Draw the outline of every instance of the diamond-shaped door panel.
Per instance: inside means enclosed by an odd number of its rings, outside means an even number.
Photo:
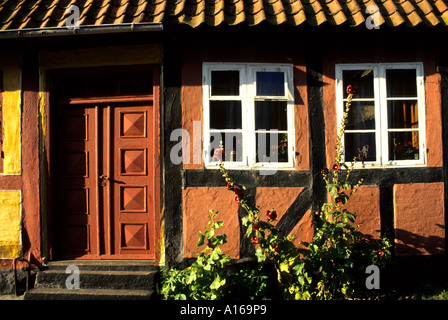
[[[148,245],[147,236],[147,223],[140,224],[128,223],[122,223],[121,226],[121,249],[147,249]]]
[[[146,175],[146,149],[121,149],[121,174],[126,175]]]
[[[120,136],[124,138],[146,137],[146,112],[120,112]]]
[[[121,196],[120,203],[120,210],[127,212],[146,212],[147,206],[147,190],[146,186],[144,187],[127,186],[125,187],[121,187],[120,198]]]

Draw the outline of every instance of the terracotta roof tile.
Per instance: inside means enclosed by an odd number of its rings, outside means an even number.
[[[356,26],[364,24],[371,14],[367,8],[378,8],[377,16],[380,24],[392,27],[403,25],[411,27],[419,25],[429,26],[448,25],[448,0],[0,0],[0,30],[59,27],[64,27],[71,14],[67,9],[72,5],[76,5],[80,10],[79,24],[82,26],[95,25],[133,23],[184,23],[194,27],[204,24],[211,26],[217,26],[222,24],[235,25],[244,23],[248,25],[256,25],[263,22],[273,25],[285,24],[296,26],[306,23],[317,27],[322,24]]]
[[[230,25],[236,25],[245,21],[245,9],[243,0],[227,0],[225,3],[224,9],[225,21]]]
[[[344,9],[346,13],[347,21],[351,26],[357,26],[365,22],[365,20],[363,12],[364,12],[356,0],[347,0],[344,5]]]

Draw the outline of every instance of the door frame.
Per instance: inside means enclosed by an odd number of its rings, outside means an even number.
[[[52,116],[55,111],[53,107],[59,103],[51,100],[50,87],[51,79],[56,76],[67,75],[75,73],[80,74],[90,72],[117,71],[128,71],[143,70],[153,72],[153,93],[152,97],[153,105],[152,109],[154,122],[153,125],[153,143],[154,147],[153,160],[153,180],[150,184],[154,184],[154,203],[152,208],[154,220],[154,239],[152,239],[155,246],[154,258],[144,259],[158,261],[161,259],[161,235],[160,231],[161,223],[161,196],[162,192],[161,179],[161,138],[160,125],[161,121],[160,104],[160,66],[157,64],[147,64],[143,65],[95,67],[52,69],[46,70],[44,77],[45,95],[45,109],[42,114],[46,119],[42,120],[43,126],[41,140],[41,153],[43,153],[41,167],[43,170],[41,186],[45,189],[42,192],[43,200],[46,205],[47,211],[43,218],[43,237],[46,238],[46,246],[49,260],[57,260],[54,250],[55,233],[54,230],[57,226],[55,222],[54,211],[54,174],[55,166],[53,165],[56,152],[53,147],[54,143],[54,138],[52,134]],[[148,95],[129,95],[125,96],[93,97],[72,99],[68,102],[73,104],[84,103],[100,103],[123,102],[144,101],[148,100]],[[110,259],[110,255],[102,258],[105,259]],[[98,259],[102,259],[101,254]]]

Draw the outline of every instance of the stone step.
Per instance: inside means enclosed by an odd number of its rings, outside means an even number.
[[[92,288],[105,289],[151,289],[154,287],[158,271],[131,271],[87,270],[79,269],[79,285],[81,289],[88,289]],[[36,288],[66,288],[66,282],[69,277],[73,278],[72,273],[66,273],[65,269],[61,270],[57,269],[56,270],[50,269],[38,273],[36,281]]]
[[[155,263],[150,261],[134,260],[65,260],[50,262],[43,270],[38,271],[35,283],[34,288],[25,293],[24,300],[51,300],[55,299],[72,300],[103,300],[156,299],[157,297],[155,290],[159,274],[159,266]],[[67,281],[70,287],[79,275],[79,289],[67,287]],[[74,269],[80,272],[76,275],[71,271]]]
[[[122,289],[118,290],[110,289],[73,289],[49,288],[35,288],[25,293],[24,300],[147,300],[156,299],[156,293],[152,290],[128,290]]]
[[[63,270],[65,271],[67,267],[72,265],[77,266],[81,270],[99,270],[122,271],[150,271],[159,270],[159,267],[157,263],[151,261],[139,260],[61,260],[59,261],[52,261],[47,264],[47,269],[56,270]]]

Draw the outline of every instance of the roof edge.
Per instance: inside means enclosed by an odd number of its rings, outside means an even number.
[[[37,28],[14,29],[10,30],[0,30],[0,38],[19,38],[42,37],[60,36],[79,35],[113,33],[140,32],[146,32],[151,31],[155,32],[164,30],[163,29],[162,23],[125,23],[121,24],[114,24],[92,25],[70,26],[59,27]]]

